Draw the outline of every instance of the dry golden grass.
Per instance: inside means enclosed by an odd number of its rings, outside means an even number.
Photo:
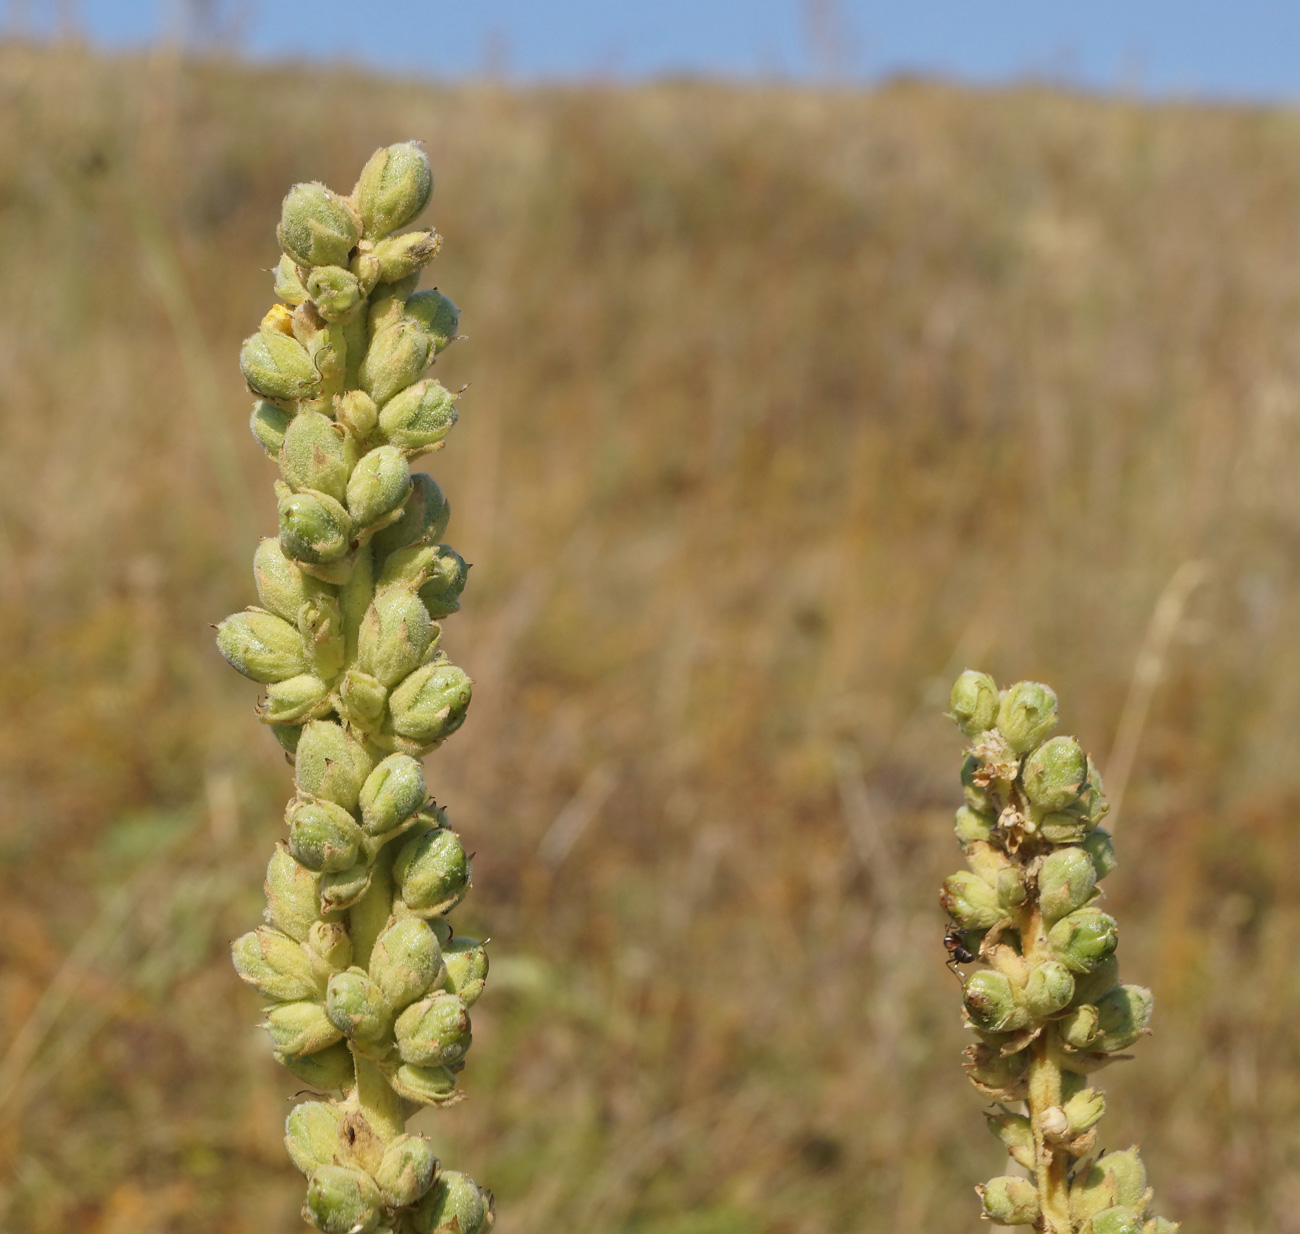
[[[949,829],[959,738],[939,714],[949,678],[966,664],[1055,683],[1069,728],[1104,758],[1112,746],[1151,614],[1176,570],[1203,561],[1209,574],[1174,622],[1118,830],[1122,866],[1108,886],[1129,978],[1155,987],[1158,1036],[1107,1076],[1109,1146],[1141,1140],[1162,1205],[1190,1234],[1300,1231],[1300,757],[1300,118],[1291,112],[1137,105],[1028,89],[980,94],[918,83],[841,95],[676,83],[631,90],[438,89],[331,70],[102,58],[0,47],[0,696],[0,1051],[0,1228],[20,1234],[265,1234],[297,1230],[301,1186],[278,1141],[293,1082],[272,1063],[226,948],[260,913],[260,878],[290,777],[251,713],[252,690],[218,659],[207,625],[249,601],[253,536],[273,527],[272,470],[248,439],[236,348],[268,303],[278,199],[295,178],[347,185],[375,144],[425,138],[439,176],[434,215],[447,240],[436,281],[463,304],[465,332],[439,376],[473,381],[452,446],[433,463],[456,508],[450,539],[476,564],[463,614],[446,623],[450,652],[479,682],[469,725],[430,762],[430,782],[480,856],[469,917],[494,935],[495,977],[478,1007],[466,1105],[427,1122],[448,1159],[495,1188],[508,1234],[884,1234],[978,1229],[972,1184],[1003,1167],[960,1071],[957,985],[944,971],[936,885],[957,863]]]

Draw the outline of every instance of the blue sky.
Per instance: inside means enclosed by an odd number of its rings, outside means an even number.
[[[441,0],[0,0],[10,30],[22,25],[35,36],[52,32],[59,10],[99,44],[137,46],[181,27],[184,13],[207,10],[214,26],[236,33],[239,46],[255,58],[346,58],[408,74],[461,77],[490,69],[526,80],[591,77],[637,78],[673,73],[810,80],[873,81],[898,72],[917,72],[989,84],[1035,75],[1099,90],[1271,100],[1300,100],[1300,2],[1293,0],[711,0]]]

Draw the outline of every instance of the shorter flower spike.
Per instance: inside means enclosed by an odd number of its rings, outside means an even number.
[[[966,804],[958,810],[954,830],[969,867],[945,879],[939,900],[962,947],[980,966],[964,978],[962,998],[965,1021],[976,1040],[966,1051],[968,1076],[981,1094],[1001,1105],[987,1120],[1010,1157],[1032,1177],[1000,1176],[977,1188],[986,1218],[995,1224],[1031,1226],[1045,1234],[1172,1234],[1178,1226],[1149,1212],[1151,1194],[1137,1148],[1093,1157],[1106,1101],[1087,1078],[1147,1034],[1153,1009],[1150,990],[1119,982],[1117,922],[1095,905],[1099,882],[1116,868],[1112,837],[1098,825],[1108,810],[1100,776],[1075,737],[1051,735],[1057,721],[1057,695],[1039,682],[1019,682],[1000,692],[988,675],[967,671],[953,687],[950,714],[971,744],[962,761],[961,782]]]

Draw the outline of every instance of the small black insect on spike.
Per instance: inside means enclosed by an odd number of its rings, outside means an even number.
[[[957,966],[973,962],[975,958],[974,954],[966,947],[961,933],[955,926],[950,924],[945,930],[944,939],[944,945],[950,957],[946,964],[957,976]]]

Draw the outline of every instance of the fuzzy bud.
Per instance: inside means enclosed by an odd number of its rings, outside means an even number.
[[[309,667],[302,639],[295,627],[278,616],[255,608],[226,618],[218,627],[217,645],[222,655],[230,665],[246,677],[263,684],[280,682],[307,672]]]
[[[362,458],[353,471],[347,485],[347,507],[352,519],[359,528],[370,526],[401,507],[410,494],[412,483],[408,464],[400,451],[391,446],[383,446],[371,451]]]
[[[389,1078],[390,1085],[397,1094],[407,1100],[426,1105],[445,1105],[454,1104],[460,1100],[455,1073],[444,1067],[434,1067],[411,1064],[401,1064]]]
[[[399,893],[406,906],[421,917],[441,916],[452,909],[468,892],[472,872],[470,861],[456,833],[444,827],[417,833],[405,841],[395,858],[393,871]]]
[[[1057,721],[1057,701],[1055,693],[1047,686],[1036,682],[1018,682],[1001,695],[997,717],[997,729],[1013,751],[1022,755],[1032,749],[1052,731]]]
[[[378,410],[373,399],[362,390],[356,389],[346,391],[335,398],[334,406],[336,422],[344,427],[356,442],[364,441],[375,428],[378,422]]]
[[[1092,1217],[1081,1230],[1081,1234],[1142,1234],[1143,1226],[1139,1215],[1127,1207],[1115,1206]]]
[[[254,438],[270,458],[277,459],[288,427],[293,417],[281,408],[266,400],[258,400],[253,406],[249,426]]]
[[[381,721],[387,705],[388,692],[381,682],[353,667],[345,673],[338,687],[340,712],[351,725],[366,730],[374,729]]]
[[[1075,973],[1088,973],[1114,952],[1118,940],[1116,923],[1113,918],[1098,909],[1082,908],[1060,919],[1049,931],[1048,942],[1058,959]]]
[[[369,965],[370,975],[392,1008],[401,1009],[412,1003],[445,977],[439,944],[432,930],[424,920],[408,918],[395,922],[380,935],[374,946]],[[431,1061],[426,1059],[407,1059],[416,1062]]]
[[[1096,872],[1091,859],[1081,848],[1069,847],[1056,850],[1045,858],[1038,875],[1040,909],[1044,920],[1049,927],[1067,914],[1085,906],[1095,897]]]
[[[474,939],[459,937],[450,940],[441,950],[446,972],[447,986],[460,998],[467,1008],[473,1006],[484,989],[489,966],[485,945]]]
[[[320,889],[322,912],[341,912],[354,906],[364,895],[371,885],[373,868],[364,853],[356,863],[344,870],[322,875]]]
[[[437,545],[444,535],[450,518],[450,508],[442,491],[433,478],[425,473],[415,473],[412,477],[412,490],[399,519],[375,535],[372,542],[376,552],[381,557],[418,544]]]
[[[424,1198],[414,1216],[414,1228],[417,1234],[488,1234],[494,1223],[494,1214],[491,1194],[483,1191],[467,1176],[461,1173],[448,1171],[442,1173],[435,1185]]]
[[[439,1163],[430,1141],[422,1135],[404,1134],[394,1139],[386,1148],[374,1176],[386,1206],[396,1208],[403,1208],[414,1204],[429,1190],[438,1174]]]
[[[286,482],[296,490],[307,489],[326,494],[337,502],[344,501],[348,479],[357,460],[356,446],[351,437],[333,421],[319,412],[305,411],[299,413],[289,424],[279,456],[280,471]]]
[[[994,725],[998,711],[998,693],[996,685],[989,675],[971,670],[967,670],[959,676],[952,689],[950,697],[950,716],[967,737],[973,739]]]
[[[349,315],[363,300],[363,292],[357,276],[347,269],[337,266],[322,266],[314,269],[308,279],[305,289],[321,316],[328,322],[340,321]]]
[[[1099,1013],[1095,1005],[1085,1003],[1074,1008],[1058,1022],[1057,1030],[1063,1043],[1074,1050],[1081,1051],[1090,1049],[1096,1041],[1100,1031]]]
[[[360,367],[359,374],[360,386],[381,408],[393,397],[417,381],[428,366],[433,356],[433,344],[428,334],[417,322],[401,319],[375,334]]]
[[[1084,1088],[1069,1099],[1062,1108],[1067,1122],[1067,1130],[1065,1138],[1072,1138],[1087,1131],[1097,1124],[1104,1114],[1106,1106],[1104,1094],[1094,1088]]]
[[[264,328],[244,341],[240,355],[240,370],[252,391],[266,399],[293,400],[311,397],[320,387],[321,377],[306,348],[293,337],[276,330]]]
[[[319,876],[306,869],[293,858],[285,844],[278,842],[268,867],[264,888],[267,899],[266,921],[297,942],[304,942],[308,937],[312,924],[321,919],[319,904]]]
[[[285,1127],[285,1144],[292,1161],[303,1174],[308,1175],[321,1166],[332,1164],[339,1150],[339,1135],[342,1115],[339,1107],[329,1102],[310,1101],[297,1105],[287,1117]]]
[[[379,592],[367,611],[360,628],[358,646],[358,667],[390,689],[403,680],[422,663],[437,634],[437,627],[432,625],[427,611],[417,596],[400,589],[386,589]]]
[[[982,1032],[1009,1032],[1025,1027],[1030,1021],[1030,1012],[1019,1003],[1009,979],[1002,973],[990,970],[981,970],[968,977],[963,988],[963,1001],[972,1025]]]
[[[347,810],[327,800],[308,801],[294,800],[286,814],[289,830],[289,848],[295,860],[310,870],[325,873],[335,873],[349,869],[356,862],[363,835],[361,829]]]
[[[1095,824],[1085,816],[1072,812],[1062,812],[1058,811],[1044,814],[1038,822],[1038,834],[1044,839],[1053,844],[1077,844],[1083,841],[1093,829]]]
[[[469,566],[460,555],[444,544],[440,550],[429,579],[419,587],[419,596],[430,617],[435,620],[456,613],[460,607],[460,597],[466,584]]]
[[[339,923],[315,922],[310,928],[304,948],[312,959],[314,968],[322,967],[330,971],[340,971],[351,966],[352,952],[351,940],[346,930]]]
[[[237,974],[266,997],[286,1002],[314,999],[324,994],[324,988],[313,972],[309,958],[300,943],[278,930],[261,927],[242,936],[232,944],[232,955]]]
[[[988,842],[991,832],[997,821],[992,815],[980,813],[968,806],[963,806],[956,811],[954,829],[957,837],[963,848],[974,842]]]
[[[378,240],[414,220],[428,205],[433,189],[433,179],[427,157],[418,143],[412,141],[393,145],[378,151],[368,160],[354,189],[354,196],[366,238]]]
[[[305,673],[268,686],[265,698],[258,708],[259,718],[265,723],[273,725],[286,725],[301,724],[312,719],[317,719],[330,712],[329,686],[314,674]]]
[[[989,1130],[1004,1144],[1013,1160],[1018,1164],[1028,1169],[1034,1168],[1034,1136],[1029,1118],[1022,1114],[1001,1113],[985,1115]]]
[[[992,1222],[1002,1225],[1033,1225],[1041,1215],[1036,1186],[1028,1179],[1010,1176],[1001,1176],[991,1179],[988,1183],[976,1188],[982,1202],[985,1216]]]
[[[1094,1048],[1107,1053],[1124,1049],[1136,1042],[1147,1030],[1153,1012],[1153,997],[1150,990],[1136,985],[1124,985],[1112,990],[1097,1002],[1100,1035]]]
[[[373,1044],[382,1041],[389,1032],[392,1010],[377,984],[360,968],[351,968],[330,978],[326,999],[325,1010],[331,1023],[351,1040]]]
[[[362,1171],[342,1166],[326,1165],[320,1167],[311,1175],[302,1216],[324,1234],[369,1234],[378,1227],[382,1214],[382,1199],[378,1188],[370,1176]]]
[[[323,593],[324,585],[302,571],[292,559],[286,556],[277,538],[269,537],[261,540],[254,557],[254,575],[259,598],[264,608],[290,623],[296,624],[301,606],[310,599],[315,599]]]
[[[378,269],[375,281],[386,284],[401,280],[419,272],[437,256],[442,244],[442,238],[430,228],[380,240],[374,247],[374,256]]]
[[[269,1010],[265,1024],[275,1049],[287,1055],[311,1055],[339,1041],[342,1034],[327,1016],[319,1001],[298,1001],[279,1004]]]
[[[1090,857],[1094,867],[1096,880],[1099,881],[1115,869],[1118,863],[1115,854],[1112,839],[1109,833],[1103,829],[1098,829],[1081,842],[1081,847]]]
[[[1075,984],[1073,976],[1063,964],[1050,960],[1037,965],[1030,973],[1026,983],[1023,999],[1025,1006],[1032,1016],[1039,1019],[1049,1017],[1066,1007],[1074,996]]]
[[[1063,810],[1078,798],[1087,780],[1087,758],[1078,741],[1074,737],[1062,736],[1049,739],[1040,745],[1026,758],[1022,771],[1022,781],[1026,794],[1033,803],[1048,812]]]
[[[437,663],[420,666],[392,691],[389,702],[393,732],[423,747],[436,745],[456,731],[463,722],[471,699],[472,685],[470,678],[460,669],[450,663]]]
[[[304,793],[333,802],[351,813],[357,809],[361,787],[375,765],[366,750],[339,725],[331,722],[318,721],[307,724],[299,744],[295,761],[295,778],[298,786]]]
[[[1006,911],[999,899],[997,891],[977,875],[969,871],[959,871],[946,879],[941,890],[940,903],[943,909],[960,928],[982,930],[990,928],[1006,917]]]
[[[412,385],[389,400],[379,415],[379,426],[390,444],[408,451],[427,451],[442,441],[458,418],[454,397],[437,380],[425,380]]]
[[[404,1061],[420,1065],[454,1066],[461,1061],[471,1045],[470,1021],[465,1005],[458,996],[445,992],[439,992],[410,1006],[398,1016],[395,1027],[398,1049]]]
[[[405,308],[407,318],[416,322],[423,328],[430,342],[435,355],[440,353],[456,338],[459,327],[460,313],[458,307],[435,288],[416,293],[408,298]]]
[[[406,755],[394,754],[380,762],[364,783],[359,798],[363,827],[370,835],[382,835],[393,829],[419,810],[428,798],[428,792],[421,765],[414,759]]]
[[[288,254],[283,254],[274,271],[273,287],[276,295],[289,304],[296,307],[307,299],[307,292],[298,273],[297,265]]]
[[[319,182],[296,184],[285,197],[277,237],[283,250],[299,267],[347,266],[350,251],[359,239],[359,222],[353,209],[345,200]]]

